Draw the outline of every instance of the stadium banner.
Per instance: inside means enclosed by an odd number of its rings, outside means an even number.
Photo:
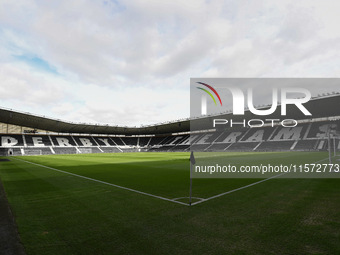
[[[340,172],[340,135],[339,128],[340,110],[340,79],[336,78],[190,78],[190,150],[194,153],[196,161],[191,172],[191,178],[321,178],[340,178]]]

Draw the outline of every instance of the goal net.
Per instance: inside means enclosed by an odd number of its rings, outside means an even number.
[[[339,157],[340,155],[340,138],[338,137],[333,137],[331,142],[331,146],[333,155]]]
[[[25,149],[24,151],[25,155],[42,155],[42,150],[36,149]]]
[[[92,153],[92,148],[78,148],[80,152],[80,153],[84,154],[88,153],[86,154]]]

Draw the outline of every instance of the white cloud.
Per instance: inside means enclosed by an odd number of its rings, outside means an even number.
[[[102,89],[96,85],[87,85],[86,89],[80,90],[75,89],[74,94],[81,104],[70,111],[63,116],[69,120],[84,122],[92,121],[110,124],[131,125],[150,124],[189,116],[189,96],[186,90],[168,87],[150,88],[135,87],[129,88],[119,88],[115,89],[106,87]]]
[[[0,78],[1,82],[0,91],[0,99],[4,102],[8,101],[14,103],[14,105],[27,104],[31,106],[40,107],[44,106],[47,107],[56,104],[65,97],[65,82],[58,78],[52,77],[47,74],[43,75],[32,70],[24,66],[7,64],[2,64],[0,67]]]
[[[20,0],[16,1],[3,0],[0,4],[0,80],[0,99],[3,106],[68,120],[129,125],[145,124],[180,118],[189,116],[189,77],[330,77],[339,76],[340,33],[338,26],[340,19],[338,14],[339,4],[333,1],[214,1],[193,0],[185,1],[93,1],[89,0],[59,1]],[[52,74],[15,59],[19,55],[36,56],[55,68],[59,75]]]

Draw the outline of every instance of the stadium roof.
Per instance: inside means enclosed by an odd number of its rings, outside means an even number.
[[[28,113],[19,112],[11,109],[0,109],[0,122],[4,123],[49,131],[59,133],[100,134],[123,135],[142,135],[163,134],[167,134],[177,132],[185,132],[190,130],[190,121],[188,120],[174,122],[141,127],[130,127],[99,124],[74,123],[56,119],[48,118],[43,116],[39,116]]]
[[[159,135],[164,134],[186,132],[190,131],[190,122],[194,122],[196,127],[200,127],[201,130],[210,129],[212,121],[217,116],[207,116],[189,120],[189,119],[165,123],[139,127],[130,127],[96,124],[74,123],[21,112],[15,111],[11,109],[0,109],[0,122],[15,125],[50,131],[58,133],[100,134],[121,135]],[[312,118],[319,118],[336,116],[340,116],[340,94],[334,94],[319,98],[315,98],[303,105],[313,114]],[[235,121],[239,121],[242,119],[283,119],[280,113],[280,106],[278,106],[277,110],[269,116],[258,116],[253,114],[249,111],[246,111],[244,116],[236,116],[229,113],[225,113],[218,116],[218,118],[225,119],[232,119]],[[311,116],[305,116],[292,105],[287,105],[287,115],[283,117],[286,119],[295,119],[299,120],[304,119],[311,119]],[[266,109],[270,107],[264,107],[261,109]]]

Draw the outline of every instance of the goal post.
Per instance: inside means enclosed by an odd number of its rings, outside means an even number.
[[[339,144],[340,141],[338,136],[334,136],[336,137],[333,137],[332,146],[334,156],[338,156],[339,155],[339,151],[338,153],[339,149],[340,143]]]
[[[332,158],[335,158],[335,160],[339,160],[340,158],[338,157],[339,155],[340,144],[340,140],[338,134],[334,135],[329,135],[327,139],[328,140],[327,144],[328,143],[329,163],[332,163]]]
[[[327,142],[328,140],[327,144],[328,142],[328,148],[329,160],[329,164],[332,164],[332,139],[330,133],[328,136]]]
[[[340,156],[339,152],[340,148],[340,138],[338,135],[334,137],[333,140],[333,146],[334,156]]]
[[[336,126],[336,130],[333,137],[334,138],[333,141],[334,156],[338,156],[339,155],[340,145],[340,120],[338,120]]]
[[[86,148],[78,147],[79,152],[78,153],[84,154],[88,154],[92,153],[92,148]]]
[[[24,149],[25,156],[26,155],[43,155],[42,152],[42,150],[40,149]]]

